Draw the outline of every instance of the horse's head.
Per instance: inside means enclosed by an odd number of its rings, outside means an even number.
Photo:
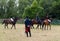
[[[36,19],[32,19],[32,23],[34,24],[38,24],[37,23]]]
[[[18,18],[19,17],[14,17],[14,22],[17,22]]]

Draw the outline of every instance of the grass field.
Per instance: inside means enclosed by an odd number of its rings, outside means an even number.
[[[27,38],[24,32],[25,31],[24,28],[24,24],[18,24],[16,25],[17,29],[16,30],[14,29],[10,29],[11,25],[9,25],[9,29],[4,29],[3,25],[1,23],[0,26],[0,41],[60,41],[60,26],[58,25],[52,25],[52,29],[50,30],[43,30],[43,31],[40,29],[31,29],[32,37],[29,37]]]

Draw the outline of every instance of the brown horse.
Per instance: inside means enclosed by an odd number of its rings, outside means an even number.
[[[15,30],[16,29],[15,25],[18,19],[16,16],[13,20],[15,21],[11,21],[11,19],[4,19],[2,23],[3,25],[4,23],[4,28],[6,28],[7,27],[8,29],[8,24],[11,24],[12,25],[11,29],[12,29],[14,25]]]
[[[43,19],[42,26],[42,30],[45,29],[46,30],[47,29],[48,31],[48,27],[49,25],[51,31],[51,19],[45,19],[44,21]]]
[[[32,25],[37,24],[37,28],[36,26],[37,29],[40,25],[40,30],[41,28],[41,20],[37,21],[36,19],[32,19],[31,21],[31,25],[34,29],[34,26]]]

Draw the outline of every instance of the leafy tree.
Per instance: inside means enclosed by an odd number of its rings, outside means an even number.
[[[6,9],[6,5],[8,0],[0,0],[0,18],[4,18],[5,13]]]
[[[23,17],[29,16],[31,18],[35,18],[37,14],[42,12],[43,8],[41,6],[40,8],[36,0],[34,0],[31,6],[26,7],[24,12]]]
[[[60,0],[0,0],[0,18],[7,18],[15,16],[22,17],[23,14],[23,17],[30,16],[30,18],[35,18],[36,16],[37,15],[41,17],[43,17],[47,14],[50,16],[54,17],[58,19],[60,19]]]
[[[15,13],[17,15],[15,12],[14,14],[14,9],[17,9],[13,7],[15,6],[15,0],[9,0],[7,4],[7,13],[6,11],[7,15],[7,18],[15,16]]]
[[[60,19],[60,1],[55,1],[52,3],[52,7],[53,7],[51,12],[50,15],[51,15],[55,18]]]
[[[19,12],[20,17],[22,17],[25,7],[27,7],[29,4],[30,6],[33,0],[19,0],[18,12]]]

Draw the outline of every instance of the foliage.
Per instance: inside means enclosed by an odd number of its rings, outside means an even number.
[[[24,17],[29,16],[31,18],[35,18],[37,14],[42,13],[43,9],[41,6],[40,8],[36,0],[34,0],[32,4],[30,5],[32,6],[27,6],[25,9],[23,16]]]
[[[8,18],[12,17],[17,16],[21,18],[22,18],[22,15],[24,17],[29,16],[31,18],[35,18],[37,14],[38,16],[39,14],[40,18],[45,16],[47,14],[52,17],[58,19],[60,19],[60,0],[0,0],[0,18]]]

